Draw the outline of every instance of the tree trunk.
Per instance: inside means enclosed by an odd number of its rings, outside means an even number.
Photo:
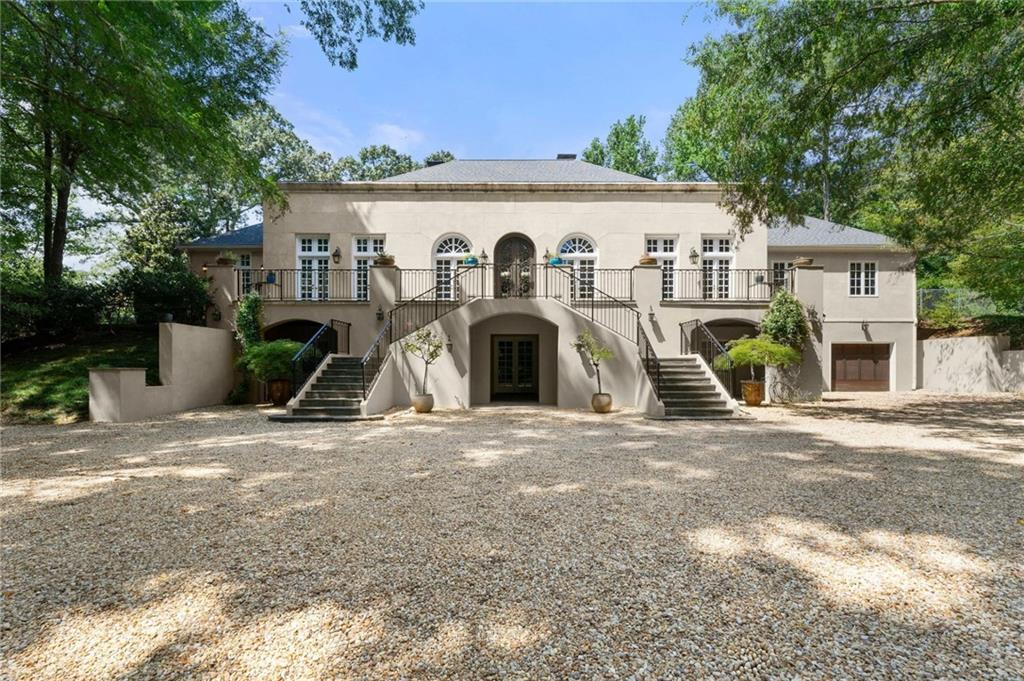
[[[44,156],[43,179],[44,183],[43,194],[43,258],[45,264],[51,261],[53,244],[53,183],[52,179],[53,159],[53,147],[52,132],[48,128],[44,130]],[[44,266],[45,281],[50,282],[50,276],[48,267]]]
[[[822,205],[823,219],[830,222],[830,182],[829,173],[830,151],[830,130],[827,124],[823,132],[823,143],[822,158],[821,162],[822,166]]]
[[[594,365],[598,386],[598,393],[602,393],[602,386],[599,365],[595,363]]]
[[[44,244],[44,278],[47,283],[56,283],[61,280],[63,273],[63,258],[67,239],[69,204],[74,172],[77,161],[77,156],[68,137],[62,135],[59,146],[59,173],[56,185],[57,201],[55,210],[46,212],[52,215],[50,232]]]
[[[421,394],[427,394],[427,380],[428,376],[429,364],[425,362],[423,379],[422,380],[422,385]]]

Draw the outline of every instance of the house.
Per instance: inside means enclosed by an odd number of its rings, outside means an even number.
[[[770,228],[760,225],[741,237],[722,207],[718,184],[657,182],[562,156],[553,160],[456,160],[373,182],[281,183],[288,208],[265,207],[264,223],[185,245],[194,270],[210,277],[215,293],[209,324],[230,327],[238,297],[251,292],[264,298],[265,337],[307,340],[318,332],[341,357],[314,368],[289,407],[295,415],[369,414],[409,402],[421,369],[401,351],[400,340],[419,328],[430,327],[445,341],[446,351],[432,372],[428,389],[443,408],[518,401],[586,408],[594,388],[591,369],[569,345],[581,329],[590,328],[617,355],[601,370],[605,388],[620,406],[633,406],[652,414],[722,416],[734,410],[735,375],[715,370],[714,359],[726,341],[755,333],[775,291],[790,289],[809,309],[814,337],[805,350],[800,382],[806,390],[912,390],[915,384],[915,278],[912,257],[877,234],[810,218],[801,226]],[[349,376],[346,410],[330,401],[330,377]],[[216,264],[217,254],[230,250],[239,258],[234,266]],[[377,253],[391,254],[395,265],[375,265]]]

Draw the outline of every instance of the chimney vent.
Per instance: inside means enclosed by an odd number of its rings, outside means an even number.
[[[556,160],[576,160],[578,154],[572,153],[560,153],[556,155]]]

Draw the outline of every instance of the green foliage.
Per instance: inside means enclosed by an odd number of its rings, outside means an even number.
[[[253,345],[260,343],[262,339],[263,315],[263,300],[257,293],[253,292],[242,297],[237,307],[235,323],[236,329],[236,337],[243,350]]]
[[[977,289],[1012,304],[1019,299],[1022,262],[1016,246],[1024,242],[1021,207],[1024,203],[1024,80],[1020,76],[1024,47],[1020,32],[1024,16],[1024,2],[949,3],[858,0],[776,3],[722,0],[718,11],[736,26],[733,31],[695,46],[690,61],[702,71],[697,96],[680,109],[666,137],[671,177],[703,176],[729,183],[723,202],[744,232],[757,222],[800,222],[804,213],[854,223],[889,235],[923,255],[962,254],[965,274],[998,265],[999,255],[985,262],[992,250],[1004,255],[1005,270]]]
[[[778,290],[774,296],[768,310],[761,323],[761,329],[762,335],[775,342],[801,351],[810,333],[808,322],[802,305],[794,295],[785,290]]]
[[[731,341],[727,345],[728,356],[732,361],[734,367],[750,367],[752,380],[754,376],[754,366],[770,366],[780,368],[785,368],[799,363],[802,356],[800,352],[789,346],[775,342],[763,335],[755,338],[747,337]],[[728,363],[723,355],[715,358],[714,364],[716,369],[728,368]]]
[[[194,274],[182,263],[160,271],[147,269],[127,270],[116,273],[111,286],[121,291],[131,300],[136,321],[142,325],[163,321],[166,314],[171,314],[175,322],[199,325],[205,324],[205,314],[210,301],[207,281]]]
[[[5,342],[15,339],[37,336],[41,342],[56,338],[69,339],[95,328],[102,319],[111,299],[113,288],[89,281],[77,274],[58,281],[46,282],[39,262],[26,260],[11,262],[5,261],[2,270],[3,294],[0,298],[0,337]]]
[[[357,157],[345,157],[338,162],[339,179],[350,181],[374,181],[411,171],[421,167],[410,155],[400,153],[387,145],[373,145],[360,149]]]
[[[657,150],[644,135],[645,116],[630,115],[623,121],[617,121],[612,125],[606,140],[603,146],[598,138],[594,138],[582,154],[582,160],[651,179],[656,179],[660,171]]]
[[[301,22],[311,33],[320,45],[331,64],[351,70],[357,67],[358,44],[366,37],[379,37],[386,41],[392,40],[400,45],[415,44],[415,33],[410,21],[423,6],[422,2],[411,0],[365,0],[358,2],[351,0],[300,0],[299,4],[306,16]]]
[[[930,308],[922,312],[922,317],[933,327],[943,329],[958,329],[966,327],[966,320],[953,299],[949,295]]]
[[[455,155],[446,150],[438,150],[427,155],[424,159],[423,164],[426,165],[429,163],[446,163],[455,160]]]
[[[237,366],[248,370],[260,381],[291,378],[292,372],[292,359],[302,349],[303,345],[296,341],[282,339],[273,341],[254,344],[247,347],[237,361]]]
[[[146,367],[146,382],[150,385],[159,385],[158,360],[158,340],[155,328],[111,327],[88,334],[72,343],[56,345],[17,352],[5,351],[3,360],[2,411],[4,423],[62,423],[88,419],[88,369],[107,367]]]
[[[421,359],[424,363],[424,370],[421,394],[426,394],[428,371],[431,364],[437,361],[443,350],[443,342],[429,329],[423,328],[418,330],[412,335],[410,340],[402,341],[401,346],[404,351]]]
[[[954,258],[951,264],[951,270],[966,287],[983,293],[998,305],[1001,310],[1010,313],[1024,314],[1024,221],[999,225],[991,224],[983,225],[974,231],[971,244]]]
[[[597,339],[593,335],[590,329],[584,329],[570,344],[572,348],[583,355],[594,368],[598,387],[598,393],[602,392],[600,369],[601,362],[615,358],[614,353],[612,349],[604,345]]]

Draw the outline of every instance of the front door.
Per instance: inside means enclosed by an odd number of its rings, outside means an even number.
[[[532,297],[536,295],[535,266],[534,268],[535,252],[532,242],[524,236],[512,234],[502,238],[496,246],[494,259],[495,271],[494,291],[497,298],[515,298]]]
[[[513,336],[509,335],[493,335],[491,361],[492,366],[491,397],[492,401],[514,400],[519,401],[537,401],[539,396],[538,381],[538,335]]]

